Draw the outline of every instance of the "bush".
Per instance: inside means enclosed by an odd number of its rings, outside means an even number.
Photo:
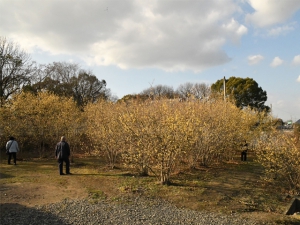
[[[262,164],[265,169],[266,177],[269,180],[277,182],[279,186],[280,185],[292,192],[298,194],[300,193],[300,150],[296,147],[295,135],[276,130],[271,131],[263,134],[260,139],[256,150],[257,158],[258,162]]]

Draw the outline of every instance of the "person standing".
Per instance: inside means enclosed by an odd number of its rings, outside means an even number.
[[[55,156],[58,161],[59,167],[59,173],[60,175],[64,175],[63,170],[63,162],[65,162],[66,170],[66,174],[71,174],[70,171],[70,163],[69,159],[70,153],[70,149],[69,145],[66,141],[66,139],[63,135],[61,138],[61,141],[57,143],[55,152]]]
[[[11,157],[13,157],[14,161],[14,165],[16,165],[16,154],[19,150],[18,144],[14,137],[9,137],[9,141],[6,144],[6,151],[8,155],[8,164],[11,164]]]

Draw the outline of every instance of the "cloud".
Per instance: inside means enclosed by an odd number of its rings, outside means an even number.
[[[292,64],[295,65],[300,65],[300,55],[296,55],[293,59]]]
[[[253,65],[257,64],[265,58],[261,55],[252,55],[248,57],[248,63],[249,65]]]
[[[287,20],[298,10],[300,9],[300,1],[298,0],[276,0],[276,4],[273,0],[248,0],[249,5],[255,10],[254,13],[246,15],[246,21],[251,23],[256,26],[261,27],[265,27],[285,22]]]
[[[149,1],[132,0],[112,1],[108,0],[94,1],[68,0],[61,1],[57,0],[31,0],[29,5],[26,1],[13,0],[7,1],[0,0],[1,4],[0,13],[2,21],[0,31],[2,35],[9,34],[9,38],[13,38],[23,47],[29,49],[39,49],[54,54],[75,54],[89,63],[107,66],[114,65],[124,69],[131,68],[160,68],[167,71],[190,70],[197,72],[207,68],[226,63],[231,60],[222,47],[229,41],[239,43],[241,37],[247,33],[247,28],[233,17],[240,12],[239,6],[232,0],[224,0],[196,1],[192,0],[180,1],[161,1],[157,0]]]
[[[270,36],[275,36],[284,35],[291,31],[295,30],[294,25],[296,23],[294,23],[291,25],[279,26],[275,28],[273,28],[267,31],[267,35]]]
[[[280,57],[275,57],[270,65],[271,67],[275,67],[280,66],[283,62],[284,61],[279,58]]]
[[[300,74],[297,79],[297,82],[300,82]]]

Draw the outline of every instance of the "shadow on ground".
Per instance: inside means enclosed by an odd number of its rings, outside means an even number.
[[[7,204],[0,204],[0,208],[1,214],[0,223],[1,225],[22,224],[41,225],[39,224],[48,225],[65,225],[68,223],[66,223],[61,219],[55,215],[52,214],[48,212],[41,211],[35,208],[31,208],[18,204],[5,203]]]
[[[9,178],[15,177],[13,176],[8,174],[0,173],[0,179]]]

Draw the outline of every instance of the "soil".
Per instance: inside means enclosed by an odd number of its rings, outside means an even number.
[[[68,183],[64,187],[60,186],[60,187],[50,183],[43,184],[39,183],[29,183],[31,182],[24,183],[0,184],[0,188],[1,204],[10,203],[15,203],[30,207],[31,206],[48,204],[49,203],[55,203],[60,201],[65,198],[74,199],[82,199],[87,197],[88,195],[87,191],[83,188],[81,184],[74,179],[68,177]]]
[[[97,197],[98,198],[116,198],[120,193],[120,186],[126,191],[127,188],[135,190],[134,184],[138,187],[139,182],[146,182],[146,179],[134,179],[130,181],[135,183],[126,183],[126,175],[120,176],[120,171],[106,173],[106,168],[100,170],[93,167],[97,162],[84,161],[84,163],[71,165],[71,169],[72,175],[59,176],[55,160],[41,161],[22,162],[17,166],[5,164],[2,160],[0,167],[0,205],[8,203],[13,203],[29,207],[59,202],[64,199],[80,199]],[[189,178],[194,181],[194,186],[190,184],[184,184],[184,180],[186,175],[181,178],[180,174],[176,176],[178,184],[166,188],[156,185],[149,186],[157,189],[156,194],[158,197],[161,193],[168,201],[173,202],[180,207],[185,207],[199,209],[202,205],[206,207],[210,203],[221,208],[226,208],[230,207],[232,211],[240,212],[242,211],[246,213],[250,206],[258,208],[257,203],[264,204],[259,199],[272,197],[273,195],[259,194],[265,192],[259,181],[259,170],[254,177],[249,171],[253,171],[253,167],[242,167],[238,170],[216,170],[192,174]],[[253,211],[249,216],[262,219],[266,218],[273,219],[282,218],[278,214],[273,211],[273,207],[277,202],[275,201],[270,203],[269,213],[266,209]],[[193,198],[187,205],[183,204],[182,197],[186,200]],[[198,188],[199,194],[195,197],[194,192],[197,192],[197,186],[204,188]],[[241,198],[242,201],[236,202],[243,194],[245,198]],[[177,194],[178,190],[182,191],[180,195]],[[130,173],[128,177],[134,177]],[[203,187],[202,181],[206,184]],[[243,187],[241,190],[237,187]],[[235,209],[234,206],[240,207]],[[118,174],[116,177],[114,173]]]

